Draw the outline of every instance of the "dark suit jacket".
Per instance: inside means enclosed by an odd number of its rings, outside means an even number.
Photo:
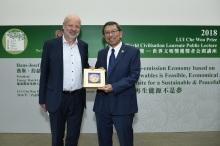
[[[51,112],[55,112],[58,108],[61,102],[62,97],[63,85],[63,46],[62,37],[58,37],[47,41],[45,41],[43,49],[41,64],[40,86],[39,91],[39,104],[46,104],[46,106],[47,110]],[[81,57],[82,69],[82,74],[84,68],[89,68],[88,59],[88,44],[78,39],[78,46]],[[81,89],[83,90],[81,93],[85,104],[86,98],[86,96],[85,89]]]
[[[131,46],[126,45],[122,42],[122,46],[119,51],[112,70],[109,76],[109,82],[112,86],[114,91],[109,93],[108,92],[109,99],[109,103],[111,114],[116,115],[132,114],[137,112],[138,110],[137,104],[137,100],[135,84],[138,81],[140,73],[140,53],[139,49],[136,48]],[[109,47],[106,47],[98,52],[98,56],[95,68],[104,67],[107,71],[107,58],[106,60]],[[97,90],[94,106],[93,110],[95,111],[93,112],[100,112],[101,109],[103,104],[103,96],[107,96],[105,92],[100,90]]]

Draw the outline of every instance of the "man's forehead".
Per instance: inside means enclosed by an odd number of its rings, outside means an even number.
[[[107,25],[105,28],[105,30],[116,28],[118,27],[115,25]]]
[[[71,21],[67,21],[66,24],[69,25],[80,25],[80,22],[75,20],[69,20]]]

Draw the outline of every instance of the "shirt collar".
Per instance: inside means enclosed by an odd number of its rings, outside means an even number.
[[[68,44],[68,43],[65,38],[63,34],[62,38],[63,36],[62,42],[63,40],[63,44],[66,43],[64,44]],[[76,40],[74,44],[73,45],[77,44],[78,42],[77,37]]]
[[[115,47],[114,48],[115,52],[118,52],[120,49],[122,45],[122,42],[121,42]],[[113,49],[110,45],[109,47],[109,51],[111,51]]]

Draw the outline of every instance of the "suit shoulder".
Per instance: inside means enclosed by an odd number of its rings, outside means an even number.
[[[127,50],[134,51],[141,51],[139,49],[133,46],[125,45],[125,47]]]
[[[126,48],[133,49],[139,49],[133,46],[127,45],[125,45]]]
[[[57,37],[59,38],[53,38],[45,41],[45,43],[50,43],[48,44],[53,43],[58,41],[62,41],[62,37]]]
[[[78,41],[79,43],[88,45],[85,41],[78,39]]]
[[[104,48],[98,51],[100,53],[102,53],[108,51],[109,48],[107,47]]]

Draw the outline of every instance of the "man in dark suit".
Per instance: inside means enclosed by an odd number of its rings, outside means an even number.
[[[44,111],[49,113],[51,129],[52,137],[52,146],[63,146],[64,144],[63,140],[65,131],[65,127],[67,124],[67,132],[65,144],[67,146],[77,146],[80,130],[82,118],[86,100],[86,94],[85,89],[82,88],[82,84],[83,68],[90,68],[88,61],[88,44],[76,38],[80,32],[81,21],[79,17],[75,14],[71,14],[66,16],[63,23],[63,36],[49,40],[45,41],[43,49],[41,64],[40,86],[39,89],[39,103],[44,110]]]
[[[99,51],[95,68],[102,68],[108,71],[106,73],[106,78],[107,84],[97,90],[94,106],[93,110],[95,111],[98,134],[99,146],[112,146],[113,124],[116,129],[120,144],[120,146],[133,146],[133,130],[132,126],[134,115],[138,111],[137,102],[135,83],[138,81],[140,73],[140,52],[137,48],[130,46],[126,45],[121,42],[122,35],[122,31],[119,25],[115,22],[110,21],[106,23],[103,28],[102,32],[105,40],[109,45],[109,46]],[[112,61],[112,56],[114,56]]]

